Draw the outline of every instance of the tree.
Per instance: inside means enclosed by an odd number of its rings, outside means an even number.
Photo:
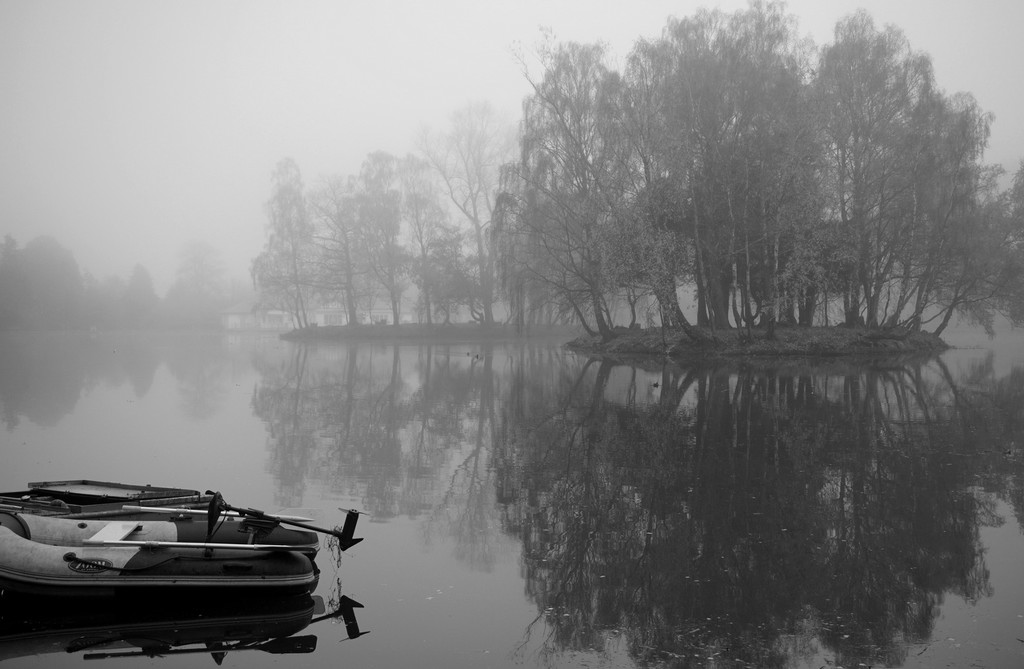
[[[442,227],[430,245],[428,259],[427,280],[432,287],[433,316],[443,319],[444,324],[450,323],[452,316],[461,305],[472,305],[477,293],[471,263],[463,256],[464,233],[452,227]]]
[[[29,295],[27,285],[27,280],[21,259],[21,252],[15,239],[9,234],[4,237],[3,244],[0,248],[0,330],[11,330],[23,326],[27,315]]]
[[[534,91],[524,104],[521,162],[507,173],[500,233],[504,238],[505,262],[517,263],[502,269],[506,275],[522,272],[525,279],[545,285],[556,301],[567,307],[586,330],[608,340],[613,336],[607,297],[613,289],[607,270],[607,254],[615,252],[608,229],[615,225],[615,215],[623,210],[621,170],[626,146],[615,113],[616,99],[621,93],[621,78],[605,66],[603,46],[571,43],[547,49],[542,53],[544,72],[539,82],[527,77]]]
[[[82,279],[78,264],[71,252],[50,236],[41,236],[31,240],[22,250],[18,251],[12,237],[7,240],[3,250],[6,279],[12,279],[12,321],[9,327],[24,327],[41,330],[74,328],[80,325],[80,311],[83,294]]]
[[[887,325],[901,324],[918,330],[925,322],[938,320],[937,333],[945,329],[953,313],[971,303],[985,301],[984,294],[994,289],[993,295],[1001,291],[1001,281],[994,280],[1007,256],[1000,250],[1009,240],[1005,197],[998,196],[996,183],[1003,171],[982,168],[980,159],[988,140],[991,115],[982,112],[972,97],[962,94],[949,98],[935,91],[914,115],[914,130],[917,147],[912,175],[913,188],[903,233],[909,240],[900,248],[892,283],[900,287],[894,306],[881,311]]]
[[[475,251],[479,299],[482,308],[481,321],[487,324],[493,323],[494,279],[494,237],[490,230],[501,167],[511,154],[513,144],[511,132],[488,103],[472,103],[452,114],[450,131],[434,136],[425,132],[421,139],[421,148],[427,159],[440,176],[451,201],[469,224]]]
[[[917,299],[915,309],[903,323],[915,330],[928,323],[935,323],[934,334],[941,334],[956,314],[994,334],[993,324],[995,314],[1002,314],[1016,326],[1024,323],[1024,223],[1014,196],[1023,175],[1019,171],[1015,177],[1015,188],[1008,193],[998,193],[995,183],[1001,174],[1001,169],[990,169],[975,177],[979,183],[967,204],[955,207],[955,224],[940,221],[947,234],[938,265],[914,271],[922,280],[928,280],[929,293],[926,298]]]
[[[156,316],[160,301],[154,289],[152,278],[147,269],[140,264],[136,264],[125,288],[122,299],[124,312],[127,325],[134,327],[146,327],[152,325]]]
[[[319,290],[325,295],[340,295],[346,310],[348,324],[358,325],[358,305],[367,292],[366,281],[367,268],[359,249],[359,201],[356,179],[335,176],[325,180],[309,197],[310,210],[315,222],[314,242],[317,248],[317,261],[316,282]]]
[[[218,251],[208,243],[194,240],[184,245],[179,253],[179,262],[176,280],[169,290],[165,298],[165,311],[172,324],[193,327],[215,327],[219,317],[219,310],[224,304],[223,271],[223,264]]]
[[[124,279],[118,276],[110,275],[100,280],[88,272],[83,272],[83,326],[90,328],[114,329],[132,326],[127,320],[125,298],[127,285]]]
[[[664,41],[654,42],[639,40],[629,55],[624,76],[625,85],[621,111],[633,156],[628,160],[631,204],[622,219],[613,271],[619,282],[635,293],[650,293],[657,299],[663,325],[688,329],[690,325],[681,309],[677,292],[678,282],[690,280],[694,274],[684,231],[685,190],[688,184],[686,172],[671,169],[672,159],[683,152],[688,138],[685,134],[670,135],[667,123],[669,117],[668,80],[673,65],[670,50]]]
[[[303,182],[299,168],[291,158],[284,158],[277,164],[272,177],[273,186],[272,195],[266,206],[268,218],[267,237],[264,249],[252,263],[251,272],[255,286],[260,290],[261,298],[266,306],[280,308],[291,313],[295,325],[300,328],[309,326],[308,307],[316,286],[315,250],[313,242],[313,227],[307,212]]]
[[[445,261],[441,256],[450,249],[444,243],[452,238],[445,212],[441,206],[428,162],[410,154],[399,164],[399,178],[402,195],[402,213],[411,241],[411,276],[419,290],[419,301],[427,323],[432,324],[435,296],[445,279]],[[444,311],[450,318],[450,310]]]
[[[358,204],[358,218],[361,249],[365,256],[370,272],[387,294],[391,305],[394,325],[399,325],[401,314],[401,298],[406,286],[408,271],[407,253],[400,243],[401,225],[401,195],[397,188],[397,159],[385,152],[379,151],[369,155],[363,162],[360,175],[360,188]]]
[[[699,324],[725,328],[732,323],[749,326],[759,319],[771,324],[791,311],[795,280],[808,272],[789,272],[796,242],[818,219],[815,164],[819,150],[805,76],[809,69],[806,46],[797,38],[795,19],[778,4],[752,3],[747,10],[728,15],[718,11],[700,11],[693,17],[670,21],[663,40],[671,66],[662,66],[664,92],[660,92],[667,140],[657,143],[654,155],[669,185],[684,190],[670,200],[664,195],[654,200],[681,207],[693,260],[692,268],[697,294]]]
[[[822,50],[816,83],[823,111],[823,125],[827,151],[827,182],[830,194],[829,210],[833,212],[847,254],[843,260],[841,276],[846,324],[878,325],[880,303],[903,247],[914,237],[909,231],[913,221],[914,166],[920,154],[922,134],[915,132],[914,113],[930,103],[934,86],[931,64],[926,55],[913,52],[902,32],[891,26],[879,32],[868,14],[862,10],[836,24],[836,41]]]
[[[219,251],[211,245],[202,241],[194,240],[185,244],[180,250],[176,281],[187,293],[205,301],[213,301],[222,297],[224,292],[223,278],[224,268]],[[137,266],[134,274],[139,282],[146,283],[149,274]]]

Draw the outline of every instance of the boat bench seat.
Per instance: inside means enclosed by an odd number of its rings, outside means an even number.
[[[109,541],[123,541],[128,535],[141,528],[141,524],[137,521],[113,521],[107,523],[104,527],[82,543],[87,545],[94,544],[102,544]]]

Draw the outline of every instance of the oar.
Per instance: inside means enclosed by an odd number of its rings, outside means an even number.
[[[122,511],[134,513],[144,513],[166,515],[204,515],[209,513],[209,509],[195,509],[183,507],[154,507],[127,505],[122,505]],[[308,517],[279,514],[267,514],[267,517],[272,519],[303,522],[310,522],[314,519]],[[236,517],[241,516],[236,512],[226,511],[221,515]]]
[[[277,552],[284,551],[315,555],[318,551],[318,546],[312,546],[289,544],[256,544],[170,541],[146,540],[89,540],[82,543],[87,546],[122,547],[133,547],[149,549],[179,548],[202,549],[210,550],[214,549],[233,550],[255,552]]]
[[[342,550],[346,550],[364,540],[353,536],[360,511],[348,510],[342,530],[324,528],[298,521],[281,519],[257,509],[236,507],[225,502],[220,492],[207,491],[207,494],[213,495],[210,504],[208,515],[208,540],[211,536],[222,511],[233,511],[241,515],[270,520],[333,536],[338,539]]]

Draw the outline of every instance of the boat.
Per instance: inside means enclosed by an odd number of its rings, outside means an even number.
[[[29,484],[33,491],[18,509],[0,509],[0,590],[65,595],[109,595],[137,591],[210,590],[295,592],[312,590],[319,572],[314,561],[319,548],[318,533],[332,537],[342,552],[363,540],[353,536],[360,512],[349,509],[343,527],[330,529],[311,525],[309,518],[276,514],[227,504],[219,492],[191,495],[184,502],[178,492],[184,489],[162,489],[158,495],[140,494],[140,487],[89,481]],[[43,491],[58,498],[67,508],[67,513],[38,513]],[[186,506],[174,507],[153,506],[176,500]],[[104,502],[78,504],[86,497]],[[172,498],[163,494],[168,490],[174,491]]]
[[[318,545],[317,533],[325,533],[339,538],[341,549],[346,550],[362,540],[353,537],[359,512],[349,510],[341,533],[307,524],[313,519],[293,515],[271,514],[257,509],[229,507],[217,493],[183,488],[130,484],[83,479],[29,483],[26,490],[0,493],[0,511],[60,518],[83,519],[151,520],[160,514],[176,524],[176,537],[162,540],[197,542],[202,536],[207,541],[226,543],[253,543],[284,544],[310,548]],[[301,528],[297,530],[281,527],[281,523]]]
[[[242,651],[257,651],[276,655],[313,652],[317,645],[317,635],[300,634],[319,621],[341,618],[350,639],[361,635],[354,611],[363,606],[345,595],[341,596],[334,611],[325,613],[323,598],[305,593],[281,597],[190,597],[161,602],[160,606],[128,606],[120,599],[91,602],[89,607],[66,606],[56,599],[5,593],[0,599],[0,661],[55,653],[79,655],[83,659],[165,656],[187,654],[210,654],[219,665],[226,654]]]
[[[315,588],[318,572],[311,557],[316,552],[308,546],[177,540],[175,523],[167,521],[130,521],[82,520],[0,512],[0,588],[17,592],[69,596],[105,596],[128,592],[150,593],[176,591],[308,592]]]

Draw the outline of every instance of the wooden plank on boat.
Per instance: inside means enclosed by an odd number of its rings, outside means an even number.
[[[319,546],[274,544],[246,544],[162,541],[107,540],[95,543],[90,540],[89,546],[120,547],[131,547],[151,549],[179,548],[202,549],[218,549],[259,552],[278,551],[295,552],[307,554],[316,554]]]
[[[83,541],[83,545],[104,545],[108,541],[118,541],[123,540],[132,533],[141,528],[141,524],[137,521],[113,521],[105,524],[105,526],[89,538]]]
[[[208,515],[208,508],[186,508],[156,507],[129,505],[123,505],[122,510],[135,513],[148,513],[169,515],[188,514],[195,514]],[[316,519],[299,516],[278,514],[264,514],[262,517],[271,519],[304,522],[312,522]],[[232,511],[222,511],[220,515],[236,518],[243,514]]]
[[[200,495],[199,491],[182,488],[178,488],[148,485],[140,485],[84,479],[73,480],[30,482],[28,486],[31,492],[37,494],[50,494],[72,496],[78,496],[101,499],[117,499],[130,500],[159,499],[171,497],[192,497]]]

